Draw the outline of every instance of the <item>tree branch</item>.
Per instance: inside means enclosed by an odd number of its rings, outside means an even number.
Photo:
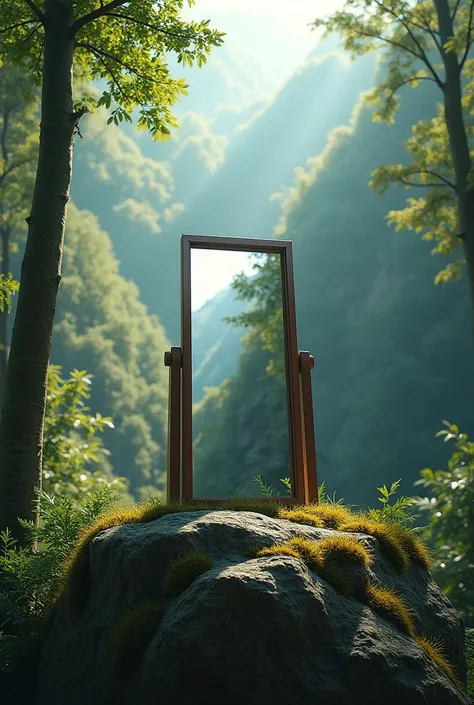
[[[414,77],[409,77],[399,83],[396,87],[392,89],[388,99],[391,99],[398,90],[405,85],[413,82],[425,80],[436,83],[435,79],[430,76],[412,76]]]
[[[457,0],[457,1],[451,18],[453,25],[459,8],[461,4],[462,0]]]
[[[407,176],[414,176],[422,174],[426,174],[438,179],[442,182],[438,184],[434,183],[424,183],[414,182],[408,181],[408,177],[397,177],[396,180],[405,185],[425,188],[442,187],[448,187],[457,192],[457,187],[450,181],[441,175],[431,170],[416,170]]]
[[[127,100],[129,100],[128,96],[125,93],[120,84],[118,80],[115,76],[113,72],[99,52],[93,47],[89,45],[88,49],[103,65],[112,78],[112,79],[119,91],[124,97]]]
[[[459,72],[461,72],[466,60],[469,53],[470,48],[472,44],[472,33],[473,25],[472,27],[474,8],[474,0],[471,0],[469,12],[469,19],[468,28],[465,51],[461,60],[459,64]]]
[[[0,185],[4,180],[11,172],[20,167],[32,161],[33,160],[29,158],[27,159],[21,160],[20,162],[14,163],[0,175]]]
[[[103,50],[93,46],[87,43],[81,42],[76,43],[76,47],[80,48],[84,48],[94,53],[100,54],[101,56],[109,59],[115,62],[127,70],[131,73],[139,78],[141,78],[157,84],[162,85],[164,81],[160,81],[148,75],[142,74],[128,64],[124,62],[117,57]]]
[[[9,116],[9,110],[10,109],[6,108],[5,113],[3,117],[3,126],[1,138],[1,145],[3,158],[6,163],[8,163],[8,152],[6,142],[6,136],[8,128]]]
[[[429,68],[431,64],[425,62],[423,56],[401,43],[383,36],[372,33],[366,32],[358,28],[353,30],[358,35],[377,40],[398,48],[410,54],[423,63]],[[433,69],[433,79],[444,92],[444,85]]]
[[[33,1],[34,0],[23,0],[34,13],[38,19],[39,22],[44,23],[44,15],[39,8]]]
[[[390,9],[382,0],[375,0],[376,4],[384,11],[390,15],[403,26],[417,47],[420,53],[419,56],[420,60],[424,62],[436,82],[441,89],[444,90],[444,85],[428,58],[424,50],[416,36],[405,20],[396,13],[395,11]],[[405,51],[409,50],[405,46]]]
[[[193,34],[185,35],[165,30],[159,26],[144,22],[133,17],[122,13],[106,12],[107,16],[124,19],[130,21],[158,32],[166,35],[184,39],[188,39],[192,38]]]
[[[87,24],[103,16],[109,12],[125,4],[128,0],[111,0],[111,1],[101,6],[95,10],[88,13],[79,19],[72,25],[71,30],[72,36],[75,36],[80,29]]]
[[[10,26],[2,29],[0,30],[0,34],[2,34],[10,31],[16,28],[24,26],[33,23],[37,24],[41,21],[32,19],[28,19],[28,20],[23,21]]]

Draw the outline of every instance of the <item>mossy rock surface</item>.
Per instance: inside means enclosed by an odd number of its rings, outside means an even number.
[[[33,705],[155,705],[157,701],[175,705],[193,701],[193,705],[303,705],[319,702],[329,705],[370,705],[362,696],[370,686],[370,703],[389,705],[467,705],[470,701],[462,691],[465,674],[462,620],[420,563],[412,560],[402,573],[384,555],[376,538],[357,533],[347,533],[249,511],[217,511],[205,510],[164,515],[160,518],[108,528],[89,538],[83,578],[73,571],[76,585],[67,582],[67,598],[58,602],[56,619],[43,645],[40,660],[38,693]],[[374,608],[364,596],[368,584],[394,591],[406,607],[413,633],[383,611],[383,604]],[[416,634],[443,645],[443,655],[452,668],[461,690],[416,640]],[[268,550],[279,545],[289,550]],[[353,700],[357,692],[363,699]]]

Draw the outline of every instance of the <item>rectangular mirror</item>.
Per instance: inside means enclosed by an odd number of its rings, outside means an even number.
[[[298,379],[298,365],[291,256],[291,243],[283,241],[263,241],[197,236],[182,236],[182,338],[183,370],[182,415],[183,453],[182,462],[183,500],[218,500],[234,498],[280,499],[298,501],[302,494],[301,430]]]

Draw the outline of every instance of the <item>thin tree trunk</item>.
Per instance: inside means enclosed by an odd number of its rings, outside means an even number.
[[[74,42],[69,30],[73,20],[70,4],[49,0],[45,4],[45,36],[39,159],[25,251],[21,272],[21,283],[8,363],[4,403],[0,425],[0,530],[8,526],[14,536],[22,542],[25,536],[16,518],[31,519],[36,515],[35,488],[41,488],[43,432],[48,369],[53,326],[60,275],[65,222],[71,175],[73,137],[77,120],[73,112],[72,91],[72,69]]]
[[[8,355],[8,330],[9,314],[7,310],[0,311],[0,413],[3,404]],[[8,228],[2,228],[0,231],[1,243],[2,265],[2,275],[7,276],[10,271],[10,254],[9,250],[10,232]]]
[[[474,193],[468,189],[468,179],[471,168],[471,160],[468,140],[466,132],[462,104],[462,96],[461,75],[459,62],[456,51],[446,51],[442,49],[442,53],[445,70],[444,103],[445,119],[448,131],[451,156],[456,179],[459,228],[467,265],[467,271],[470,288],[471,304],[474,318]],[[442,48],[454,33],[450,7],[447,0],[434,0],[437,14]]]

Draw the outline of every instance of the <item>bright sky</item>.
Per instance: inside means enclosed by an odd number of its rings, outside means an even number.
[[[244,44],[248,50],[267,62],[272,62],[273,57],[263,53],[268,51],[268,35],[263,43],[258,31],[251,32],[253,18],[266,22],[269,32],[275,32],[275,44],[272,48],[277,54],[286,48],[285,56],[291,56],[294,62],[294,66],[288,66],[288,76],[292,73],[314,47],[317,37],[307,25],[317,17],[333,12],[342,6],[344,0],[197,0],[196,5],[188,12],[198,18],[217,18],[212,24],[225,30],[225,13],[241,16],[245,21],[242,25],[238,36],[228,37],[238,44]],[[243,270],[247,273],[251,272],[247,253],[201,250],[192,250],[192,309],[197,310],[209,299],[228,286],[235,274]],[[286,42],[286,47],[281,47],[282,41]],[[284,82],[286,76],[280,76]],[[247,26],[250,30],[247,35]]]
[[[205,302],[230,285],[234,276],[242,271],[249,275],[253,271],[249,259],[249,253],[241,252],[192,249],[191,254],[191,306],[193,311],[198,310]]]

